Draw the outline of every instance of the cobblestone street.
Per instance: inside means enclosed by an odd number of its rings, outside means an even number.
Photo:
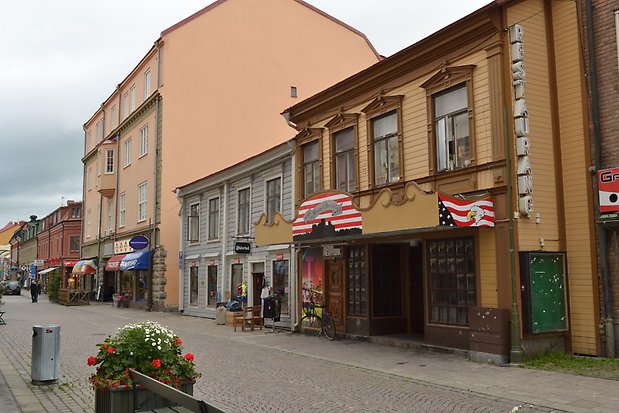
[[[617,411],[616,382],[514,368],[505,368],[470,362],[458,355],[421,352],[347,340],[328,341],[324,339],[285,332],[270,334],[260,331],[235,333],[231,327],[217,326],[213,320],[181,316],[177,313],[150,313],[129,309],[120,309],[104,304],[76,307],[65,307],[47,302],[45,295],[39,303],[33,303],[25,296],[3,297],[6,325],[0,326],[0,368],[10,392],[0,379],[0,411],[12,412],[11,399],[16,400],[22,412],[94,412],[94,393],[86,379],[95,369],[86,365],[87,357],[96,353],[96,344],[125,324],[149,319],[167,326],[182,338],[185,351],[193,353],[202,376],[194,388],[194,395],[233,412],[509,412],[514,406],[523,405],[526,412],[568,411],[585,412]],[[61,378],[59,384],[48,386],[30,385],[30,370],[32,324],[61,324]]]

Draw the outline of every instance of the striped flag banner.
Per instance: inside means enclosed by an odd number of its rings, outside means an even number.
[[[362,229],[362,214],[352,205],[352,196],[344,193],[325,192],[316,195],[308,199],[299,206],[297,217],[293,223],[293,236],[303,235],[312,232],[314,225],[320,225],[324,219],[324,224],[333,227],[336,231],[355,228]]]
[[[494,205],[491,197],[475,200],[473,201],[450,197],[439,193],[438,195],[439,201],[439,225],[444,226],[482,227],[494,227]]]

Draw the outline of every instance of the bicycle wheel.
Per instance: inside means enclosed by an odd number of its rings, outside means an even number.
[[[334,320],[330,314],[329,314],[325,312],[327,311],[323,312],[322,323],[322,330],[327,339],[331,341],[335,339],[336,335],[336,329]]]

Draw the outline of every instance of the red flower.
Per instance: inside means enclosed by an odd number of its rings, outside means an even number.
[[[91,357],[88,357],[87,362],[88,366],[91,366],[95,364],[97,360],[97,358],[93,356],[89,356]]]
[[[159,368],[160,366],[161,368],[161,360],[159,359],[154,359],[151,364],[151,366]]]
[[[180,338],[176,337],[175,340],[176,344],[180,346],[182,346],[182,340]]]
[[[111,354],[114,352],[114,348],[113,347],[109,347],[107,350],[108,353]]]
[[[103,344],[102,347],[104,349],[108,348],[107,347],[107,344]]]
[[[187,360],[193,362],[194,360],[194,355],[190,353],[188,353],[183,357]]]

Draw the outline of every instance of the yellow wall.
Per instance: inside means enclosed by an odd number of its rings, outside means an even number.
[[[480,228],[478,242],[480,280],[481,284],[480,288],[481,292],[480,298],[482,307],[498,308],[497,272],[496,257],[496,245],[495,232],[493,228]]]

